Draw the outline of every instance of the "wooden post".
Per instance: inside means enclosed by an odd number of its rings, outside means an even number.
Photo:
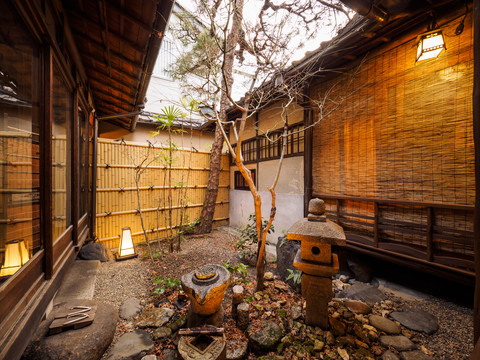
[[[78,120],[79,93],[78,89],[74,89],[73,110],[73,117],[71,133],[72,139],[71,164],[70,173],[71,179],[71,203],[68,205],[71,206],[73,231],[72,238],[73,246],[78,245],[78,231],[79,209],[79,188],[82,181],[77,177],[80,172],[79,165],[79,118]]]
[[[377,201],[374,201],[374,246],[378,248],[379,244],[379,205]]]
[[[474,240],[475,268],[476,278],[475,282],[474,303],[473,319],[474,325],[474,343],[476,343],[480,335],[480,0],[474,0],[473,4],[474,12],[474,63],[473,106],[473,132],[475,155],[475,190],[476,197],[475,201],[474,222]]]
[[[43,67],[44,71],[43,77],[44,81],[44,101],[42,131],[40,150],[41,156],[41,166],[43,173],[41,177],[41,217],[41,233],[43,241],[43,245],[45,250],[45,260],[44,264],[45,278],[48,280],[52,278],[54,261],[53,256],[52,223],[52,108],[53,86],[53,56],[50,44],[44,47]]]
[[[237,313],[237,306],[241,303],[243,302],[244,290],[243,286],[239,285],[237,285],[233,287],[232,308],[232,317],[236,319]]]
[[[434,208],[432,207],[427,207],[427,231],[426,235],[427,247],[427,260],[432,262],[433,258],[433,236],[434,214]]]
[[[312,109],[306,105],[304,111],[304,126],[306,127],[311,126],[306,130],[304,132],[304,217],[308,216],[308,206],[309,202],[312,197],[312,187],[313,181],[312,177],[313,147],[313,127],[311,127],[313,120],[313,109]]]

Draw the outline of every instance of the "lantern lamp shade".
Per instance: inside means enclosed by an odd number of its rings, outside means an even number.
[[[122,228],[122,232],[118,251],[116,258],[118,260],[123,260],[133,258],[138,256],[138,255],[135,250],[131,233],[131,229],[128,227],[124,227],[126,228]]]
[[[446,48],[443,34],[441,29],[431,31],[420,35],[418,38],[417,49],[416,62],[438,57],[437,56]]]
[[[22,240],[17,240],[6,243],[5,248],[4,262],[0,269],[0,277],[10,276],[14,274],[29,260],[30,256],[25,244],[25,242],[22,238]]]

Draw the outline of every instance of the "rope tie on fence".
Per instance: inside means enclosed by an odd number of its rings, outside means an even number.
[[[110,164],[106,163],[105,165],[107,170],[108,169],[111,167]]]
[[[112,213],[113,212],[105,212],[106,216],[110,216]]]
[[[125,192],[124,188],[121,187],[118,192],[121,193]]]
[[[147,189],[150,190],[154,190],[154,185],[152,185]]]

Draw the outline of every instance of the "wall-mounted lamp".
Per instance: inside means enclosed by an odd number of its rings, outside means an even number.
[[[440,54],[442,50],[446,49],[444,38],[441,28],[421,34],[417,37],[417,51],[416,62],[421,61],[433,58],[435,58]]]
[[[138,255],[135,250],[132,238],[131,231],[130,227],[124,227],[126,228],[122,228],[122,232],[118,251],[116,255],[116,259],[117,261],[122,260],[124,260],[132,258],[139,256]]]
[[[4,263],[1,267],[0,272],[0,277],[8,276],[12,275],[16,272],[29,260],[30,256],[25,244],[25,241],[23,239],[7,242],[5,248],[5,259]]]

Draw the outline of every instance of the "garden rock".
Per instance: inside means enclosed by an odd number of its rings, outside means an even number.
[[[400,358],[395,354],[389,350],[388,350],[383,354],[382,359],[383,360],[400,360]]]
[[[140,359],[143,360],[157,360],[157,356],[152,354],[144,356]]]
[[[356,300],[350,300],[345,302],[345,305],[350,312],[357,314],[367,314],[371,312],[371,307],[364,303],[364,302]]]
[[[268,263],[275,263],[277,260],[276,246],[274,245],[266,244],[265,249],[265,261]]]
[[[295,289],[299,289],[298,285],[293,283],[292,279],[286,280],[289,275],[290,274],[288,270],[295,270],[295,267],[293,265],[293,261],[295,257],[297,252],[300,248],[299,242],[294,241],[290,241],[283,237],[279,237],[276,247],[277,259],[277,272],[281,280],[286,282]]]
[[[253,351],[262,352],[273,350],[280,341],[282,337],[282,331],[280,327],[275,323],[271,321],[261,321],[250,325],[247,329],[247,336],[251,347]]]
[[[400,353],[400,359],[403,360],[433,360],[433,358],[423,353],[422,351],[417,350],[415,351],[409,351]]]
[[[147,309],[142,312],[136,324],[138,328],[157,327],[161,327],[165,325],[171,318],[175,314],[174,310],[167,308],[153,308],[151,309]]]
[[[227,343],[226,359],[229,360],[240,360],[246,357],[248,350],[248,341],[245,339],[235,339],[231,340],[228,340]]]
[[[274,280],[274,276],[272,272],[265,272],[264,276],[264,280],[266,281],[270,281]]]
[[[161,340],[169,338],[172,334],[172,329],[168,327],[160,327],[155,330],[152,335],[154,340]]]
[[[120,319],[121,318],[125,320],[129,320],[131,319],[140,313],[142,306],[141,308],[140,301],[136,298],[129,298],[122,304],[119,310]]]
[[[172,332],[176,332],[179,329],[185,326],[186,322],[186,316],[182,316],[178,318],[171,323],[167,325],[172,331]]]
[[[299,319],[302,315],[302,307],[299,305],[293,305],[291,308],[291,316],[293,320],[295,320]]]
[[[385,335],[380,337],[380,343],[386,347],[392,347],[399,351],[401,351],[412,350],[416,348],[416,346],[411,340],[406,337],[401,335],[397,336],[389,336]]]
[[[354,300],[360,300],[369,303],[374,303],[379,302],[386,299],[386,295],[381,291],[377,288],[371,285],[362,283],[360,282],[356,282],[337,295],[340,298],[348,298]]]
[[[162,357],[160,357],[164,360],[177,360],[178,354],[178,352],[174,349],[172,349],[168,348],[170,349],[165,349],[162,353]]]
[[[154,349],[154,344],[151,337],[149,333],[143,330],[135,330],[134,332],[126,333],[121,336],[112,348],[108,357],[107,356],[107,360],[136,360],[140,359],[148,353]]]
[[[378,330],[385,332],[385,333],[395,335],[400,334],[401,330],[400,326],[397,325],[397,324],[390,320],[384,317],[376,315],[370,315],[369,318],[370,324],[376,328]]]
[[[427,334],[431,334],[437,331],[439,326],[436,317],[424,311],[412,309],[405,309],[405,311],[399,312],[392,312],[390,315],[393,319],[401,323],[401,324],[409,329],[416,331],[423,332]]]
[[[350,269],[353,273],[356,280],[362,282],[367,283],[371,281],[372,279],[373,272],[372,268],[358,257],[351,254],[349,254],[347,258],[348,265]]]
[[[339,320],[330,316],[329,315],[329,319],[330,329],[336,337],[337,336],[341,336],[345,335],[346,329],[346,324]]]
[[[96,360],[101,358],[103,354],[109,347],[114,337],[118,316],[116,309],[111,305],[91,300],[72,300],[67,302],[56,304],[46,320],[42,321],[31,341],[24,353],[21,359],[32,360],[66,359],[77,360]],[[94,320],[92,324],[80,329],[66,331],[55,335],[47,336],[49,326],[53,320],[56,313],[63,308],[71,308],[80,304],[86,306],[97,306]]]
[[[84,245],[81,249],[78,254],[78,258],[84,260],[98,260],[102,262],[108,262],[110,258],[110,254],[108,250],[103,243],[91,243],[90,244]]]

